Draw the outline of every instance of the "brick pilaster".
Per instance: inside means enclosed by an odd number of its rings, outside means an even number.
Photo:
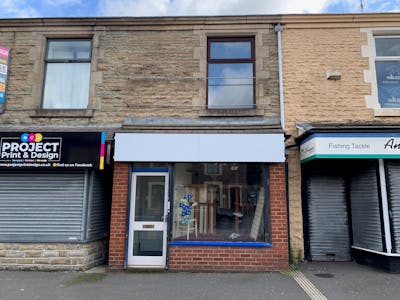
[[[109,269],[113,271],[122,270],[123,268],[125,252],[126,238],[127,234],[126,229],[127,207],[129,181],[128,183],[129,175],[129,163],[114,163],[114,170],[113,184],[112,197],[111,216],[110,231],[109,256]]]

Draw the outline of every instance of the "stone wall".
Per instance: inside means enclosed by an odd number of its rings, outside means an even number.
[[[356,16],[346,15],[284,16],[282,22],[284,29],[282,34],[283,76],[285,107],[285,132],[292,137],[286,141],[286,146],[295,145],[295,139],[299,134],[296,123],[335,123],[350,124],[371,123],[376,124],[399,123],[400,109],[388,110],[384,113],[378,111],[370,104],[374,86],[374,74],[370,74],[371,64],[368,57],[368,52],[372,54],[371,43],[368,39],[368,33],[380,34],[400,31],[399,15],[393,14],[388,14],[384,16],[380,14],[366,15],[360,15]],[[287,150],[289,170],[290,231],[291,237],[292,254],[294,258],[303,258],[304,253],[303,240],[303,225],[301,195],[301,167],[298,148],[292,147]],[[330,70],[338,70],[341,74],[340,80],[327,80],[326,73]]]
[[[58,270],[66,270],[83,271],[106,262],[107,258],[108,244],[107,240],[98,241],[84,244],[45,243],[0,243],[0,270],[43,270],[47,271]]]
[[[0,125],[27,126],[40,125],[63,126],[121,124],[126,117],[197,117],[210,115],[206,108],[207,66],[207,36],[246,36],[255,37],[256,57],[256,101],[257,109],[244,112],[241,110],[230,113],[234,115],[255,115],[279,118],[278,68],[276,35],[268,18],[200,18],[155,18],[148,20],[137,18],[54,20],[28,20],[16,24],[12,22],[0,22],[0,46],[11,48],[7,94],[6,112],[0,117]],[[49,110],[41,109],[47,39],[56,38],[92,38],[92,55],[89,103],[87,110]],[[227,115],[226,110],[218,113]]]

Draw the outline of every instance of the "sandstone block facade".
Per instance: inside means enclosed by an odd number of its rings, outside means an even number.
[[[23,127],[36,126],[92,126],[110,124],[118,126],[127,117],[167,117],[190,118],[213,114],[206,110],[207,58],[207,36],[248,36],[255,37],[256,58],[256,109],[251,111],[251,115],[279,117],[278,68],[276,35],[269,19],[254,17],[252,21],[239,17],[234,20],[223,18],[193,18],[177,20],[173,18],[147,19],[117,19],[47,20],[43,23],[38,20],[28,20],[24,23],[0,21],[0,45],[11,49],[7,93],[6,111],[0,118],[0,126],[4,124]],[[55,110],[41,109],[44,76],[46,67],[45,58],[47,40],[59,38],[90,38],[92,42],[92,52],[89,102],[87,110]],[[249,111],[236,112],[233,115],[249,115]]]
[[[104,263],[107,261],[108,244],[107,240],[98,241],[84,244],[40,243],[0,243],[0,270],[29,270],[52,271],[56,270],[83,271]]]
[[[334,123],[351,124],[370,123],[380,125],[397,123],[399,119],[399,109],[388,110],[384,113],[370,105],[370,99],[376,86],[375,75],[369,73],[372,61],[368,56],[368,51],[372,52],[370,39],[372,34],[394,34],[399,32],[400,26],[398,15],[390,14],[362,15],[347,15],[285,16],[281,19],[285,29],[282,34],[283,76],[285,106],[285,132],[292,137],[285,143],[290,146],[295,144],[294,139],[300,134],[296,127],[296,123]],[[289,178],[290,225],[292,254],[295,258],[303,256],[303,226],[301,196],[301,166],[298,148],[292,147],[288,150]],[[327,80],[326,73],[330,70],[338,70],[341,74],[340,80]]]

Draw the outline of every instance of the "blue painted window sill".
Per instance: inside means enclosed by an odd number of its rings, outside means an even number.
[[[268,243],[260,242],[236,242],[216,241],[173,241],[168,244],[171,246],[213,246],[234,247],[272,247],[272,244]]]

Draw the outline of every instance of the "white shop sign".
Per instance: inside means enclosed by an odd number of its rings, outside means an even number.
[[[115,149],[114,160],[122,162],[284,162],[285,158],[284,153],[284,138],[283,134],[164,134],[116,133],[115,138]]]
[[[304,162],[317,158],[371,158],[375,159],[382,158],[400,158],[400,133],[394,133],[340,133],[335,134],[329,133],[317,133],[312,135],[303,141],[300,146],[300,153],[301,161]]]

